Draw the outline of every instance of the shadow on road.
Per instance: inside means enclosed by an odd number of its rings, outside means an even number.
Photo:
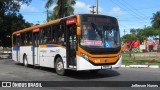
[[[113,77],[118,76],[121,74],[116,71],[112,70],[101,70],[97,73],[90,73],[90,71],[68,71],[68,75],[66,76],[73,78],[86,80],[89,79],[95,79],[100,78]]]
[[[68,77],[82,80],[83,78],[83,80],[94,79],[100,78],[113,77],[121,75],[120,74],[120,73],[114,70],[107,69],[109,70],[101,70],[97,73],[92,73],[89,71],[77,71],[67,70],[67,74],[63,77]],[[51,68],[41,67],[34,67],[33,65],[29,65],[27,68],[37,69],[42,70],[49,72],[51,72],[55,74],[56,74],[56,73],[55,69]],[[16,65],[23,66],[24,68],[23,64],[16,63]]]

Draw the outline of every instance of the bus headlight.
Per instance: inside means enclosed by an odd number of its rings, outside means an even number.
[[[88,60],[88,56],[84,54],[81,53],[81,57],[85,59],[86,60]]]

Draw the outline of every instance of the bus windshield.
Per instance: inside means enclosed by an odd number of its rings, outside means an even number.
[[[120,37],[119,32],[118,25],[107,24],[103,23],[96,23],[90,22],[92,23],[85,23],[82,25],[82,29],[81,44],[80,42],[81,46],[83,46],[91,48],[116,48],[120,46]]]

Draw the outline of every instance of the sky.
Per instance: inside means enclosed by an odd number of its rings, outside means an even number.
[[[120,31],[121,32],[120,35],[122,36],[125,34],[129,34],[131,28],[135,28],[135,29],[147,27],[152,25],[151,22],[151,18],[153,17],[153,13],[155,13],[158,11],[160,11],[160,0],[98,0],[98,2],[99,14],[111,16],[115,17],[118,19]],[[20,11],[20,12],[24,17],[24,19],[28,22],[36,24],[41,24],[46,22],[46,11],[45,4],[47,0],[32,0],[31,4],[29,6],[25,5],[22,5]],[[91,10],[90,6],[96,6],[96,0],[76,0],[76,4],[73,6],[75,9],[74,14],[89,14]],[[56,5],[57,4],[55,4],[49,9],[51,12]]]

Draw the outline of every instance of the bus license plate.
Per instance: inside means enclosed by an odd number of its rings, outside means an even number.
[[[101,67],[103,68],[101,69],[107,69],[111,68],[111,65],[106,65]]]

